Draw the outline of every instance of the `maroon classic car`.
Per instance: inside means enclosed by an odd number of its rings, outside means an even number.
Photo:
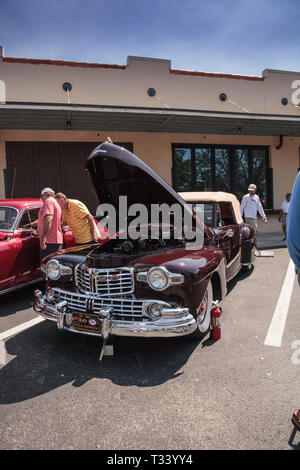
[[[7,293],[14,289],[28,285],[42,279],[42,274],[40,270],[39,249],[39,241],[36,230],[30,226],[37,219],[39,210],[42,204],[41,199],[27,199],[6,199],[0,200],[0,258],[1,262],[0,269],[0,295]],[[69,247],[74,245],[74,238],[71,232],[69,231],[64,234],[64,247]]]
[[[210,315],[213,300],[221,301],[227,293],[226,282],[239,272],[243,264],[248,267],[252,265],[254,257],[253,230],[242,222],[240,215],[230,214],[229,209],[235,210],[238,203],[234,196],[228,196],[228,202],[223,194],[219,202],[196,195],[197,202],[204,202],[204,225],[192,209],[194,195],[186,195],[189,204],[149,167],[131,152],[110,143],[103,143],[92,152],[87,161],[86,165],[99,201],[115,208],[117,214],[121,213],[119,196],[126,196],[128,207],[138,204],[151,208],[155,205],[179,205],[183,212],[192,215],[193,221],[202,230],[203,240],[201,247],[190,247],[185,237],[164,237],[166,227],[159,224],[159,237],[150,236],[137,239],[130,235],[130,229],[126,239],[121,238],[122,230],[117,226],[117,236],[101,245],[95,244],[85,247],[70,248],[44,259],[42,267],[47,283],[45,292],[35,291],[35,311],[45,318],[56,322],[58,330],[105,337],[112,335],[146,337],[165,337],[187,335],[201,339],[209,330],[211,319]],[[175,233],[174,219],[170,218],[169,233]],[[127,218],[128,228],[132,219]],[[147,228],[151,228],[152,218]]]

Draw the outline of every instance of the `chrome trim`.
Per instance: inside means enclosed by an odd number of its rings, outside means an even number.
[[[133,268],[126,267],[110,268],[88,268],[83,264],[78,264],[75,266],[74,273],[75,281],[76,285],[80,291],[88,295],[95,294],[102,297],[132,294],[135,288]],[[113,285],[107,278],[117,272],[120,278],[118,285]],[[102,293],[97,277],[102,274],[107,280],[102,288],[108,292]],[[124,278],[122,283],[122,277]],[[89,290],[86,290],[87,286]]]
[[[34,209],[39,209],[43,206],[27,206],[29,207],[25,207],[19,211],[18,210],[19,214],[17,217],[17,221],[16,225],[15,230],[22,230],[24,229],[20,229],[18,226],[25,211],[28,211]],[[32,230],[32,227],[28,229],[28,230]]]
[[[44,318],[59,323],[59,328],[65,330],[76,333],[99,337],[106,337],[110,334],[118,336],[151,337],[170,337],[187,335],[196,330],[197,326],[195,318],[190,313],[188,308],[173,308],[166,303],[162,302],[166,307],[161,310],[162,316],[157,320],[151,320],[140,315],[135,315],[129,319],[121,319],[117,317],[126,316],[117,314],[113,306],[102,305],[98,312],[93,308],[91,312],[98,313],[102,321],[102,327],[106,330],[100,333],[88,332],[77,330],[72,327],[68,313],[70,307],[66,298],[71,297],[75,295],[79,301],[83,303],[88,300],[84,295],[68,293],[59,289],[55,290],[65,294],[65,300],[58,302],[54,305],[50,305],[45,296],[40,297],[40,291],[35,292],[36,299],[34,305],[35,311]],[[131,300],[133,306],[142,305],[150,302],[150,299],[136,299],[132,297],[131,299],[118,299],[121,300]],[[152,302],[159,303],[154,298]],[[107,299],[100,299],[104,302]],[[117,299],[111,299],[112,302]],[[88,313],[86,308],[84,312]],[[91,303],[95,302],[94,298]]]
[[[55,281],[59,280],[62,276],[72,276],[73,272],[73,270],[71,267],[61,264],[57,259],[53,258],[48,261],[44,267],[43,265],[43,271],[41,271],[45,274],[46,278],[50,279],[51,281]],[[48,275],[47,271],[47,267],[49,263],[54,263],[58,266],[60,273],[58,278],[53,279],[49,276]]]
[[[137,273],[136,277],[138,281],[142,282],[146,282],[153,290],[158,291],[162,291],[173,285],[179,285],[184,283],[184,275],[177,273],[173,273],[169,271],[163,266],[155,266],[146,271]],[[154,270],[160,270],[164,272],[168,279],[167,283],[165,287],[160,289],[155,288],[149,283],[148,278],[149,274]]]

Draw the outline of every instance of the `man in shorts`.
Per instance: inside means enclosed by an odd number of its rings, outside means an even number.
[[[267,223],[267,218],[259,198],[255,193],[257,188],[255,184],[250,184],[248,188],[248,194],[244,195],[242,199],[240,210],[241,210],[241,216],[245,218],[245,223],[253,227],[257,237],[258,233],[258,228],[257,213],[259,212],[265,223]]]

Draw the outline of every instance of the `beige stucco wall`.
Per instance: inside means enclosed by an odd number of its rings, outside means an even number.
[[[172,150],[171,143],[209,144],[240,145],[263,145],[270,146],[270,165],[274,171],[274,208],[278,210],[286,192],[291,192],[299,165],[299,156],[300,138],[284,137],[282,148],[277,151],[276,147],[279,143],[278,137],[252,136],[241,136],[190,134],[140,133],[111,132],[105,133],[70,131],[40,131],[0,130],[0,197],[4,197],[4,184],[1,171],[6,167],[5,150],[5,141],[95,141],[103,142],[109,134],[113,141],[133,142],[135,154],[143,160],[171,185]]]
[[[300,109],[291,103],[292,94],[296,92],[291,85],[300,78],[300,73],[271,70],[265,70],[260,77],[223,76],[219,74],[212,76],[172,70],[171,62],[166,60],[129,57],[124,68],[70,65],[20,63],[3,61],[0,48],[0,78],[6,85],[6,101],[15,102],[68,103],[68,97],[61,87],[64,82],[70,82],[73,88],[70,94],[71,103],[116,106],[127,106],[207,110],[225,112],[246,112],[266,114],[280,114],[300,116]],[[46,131],[0,130],[0,197],[4,197],[3,170],[6,166],[5,141],[104,141],[108,134],[114,141],[133,142],[134,152],[167,181],[171,183],[172,152],[170,144],[175,143],[253,145],[261,145],[270,146],[270,164],[274,171],[274,209],[279,208],[286,192],[291,191],[299,165],[300,138],[284,137],[283,147],[278,151],[279,137],[233,135],[145,133],[109,132],[103,133],[88,131]],[[156,89],[156,97],[150,98],[146,91],[151,87]],[[227,93],[228,100],[224,102],[219,101],[219,93]],[[282,97],[287,97],[290,101],[286,107],[281,104]],[[274,231],[271,224],[262,230]]]
[[[214,76],[191,75],[172,70],[170,61],[166,60],[132,57],[128,57],[128,64],[122,68],[101,68],[64,65],[57,65],[5,62],[0,58],[0,79],[6,83],[6,100],[19,102],[68,103],[68,97],[61,87],[64,82],[70,82],[73,88],[70,94],[71,103],[76,104],[153,107],[210,110],[214,111],[283,114],[295,114],[300,116],[300,109],[291,104],[291,97],[295,90],[291,88],[293,82],[300,79],[300,73],[269,70],[264,71],[261,77],[242,79],[238,76],[224,77],[220,75]],[[157,93],[155,97],[149,97],[147,91],[150,87],[155,88]],[[228,98],[226,102],[221,102],[218,97],[222,92],[226,93]],[[281,97],[287,97],[290,102],[286,107],[281,104]]]

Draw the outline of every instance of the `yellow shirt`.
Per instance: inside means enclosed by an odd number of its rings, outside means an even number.
[[[89,223],[86,217],[89,215],[91,215],[87,207],[81,202],[73,199],[68,199],[68,208],[63,211],[63,222],[67,224],[70,228],[74,236],[76,243],[79,244],[88,243],[93,241]],[[94,221],[94,225],[95,233],[99,239],[100,237],[100,233]]]

